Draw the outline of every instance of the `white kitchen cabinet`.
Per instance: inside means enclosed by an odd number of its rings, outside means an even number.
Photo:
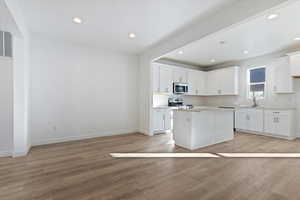
[[[164,132],[170,130],[171,130],[172,118],[172,111],[169,109],[153,109],[153,128],[154,132]]]
[[[237,67],[227,67],[229,68],[225,68],[217,70],[209,71],[207,75],[207,94],[210,95],[238,95],[238,76],[239,68]]]
[[[238,67],[230,67],[222,69],[205,72],[197,70],[193,70],[157,63],[153,63],[152,69],[153,77],[153,92],[156,93],[173,94],[173,82],[189,83],[189,91],[187,95],[209,96],[228,95],[238,95]]]
[[[250,109],[249,111],[248,109],[248,121],[249,123],[248,130],[258,132],[262,132],[263,130],[263,110],[254,109]]]
[[[160,65],[159,78],[159,84],[160,92],[162,93],[166,93],[170,94],[172,93],[173,83],[173,70],[170,66],[164,65]]]
[[[255,132],[262,132],[263,130],[263,110],[257,109],[240,109],[236,111],[235,119],[236,123],[236,128],[240,130],[245,130]]]
[[[188,95],[205,95],[206,93],[206,72],[194,70],[189,70],[188,73],[188,82],[189,90]]]
[[[289,62],[289,58],[287,57],[283,57],[273,61],[270,65],[272,68],[270,69],[274,70],[272,72],[274,76],[273,83],[273,92],[276,93],[293,93],[294,91],[293,83],[293,79],[291,75]]]
[[[233,112],[219,112],[219,113],[215,115],[215,120],[214,118],[215,125],[214,123],[215,131],[214,143],[218,143],[223,142],[227,140],[227,138],[233,138],[232,133],[233,132],[223,131],[226,130],[232,130],[233,128],[233,122],[234,116]]]
[[[295,121],[294,123],[295,115],[294,110],[281,110],[259,109],[252,109],[237,109],[235,116],[235,125],[237,130],[240,131],[250,132],[250,133],[254,132],[258,134],[267,135],[277,136],[286,138],[291,139],[295,139]]]
[[[183,68],[175,67],[174,66],[173,73],[173,82],[185,83],[189,82],[187,80],[187,70]]]
[[[300,51],[296,52],[295,52],[287,54],[289,56],[290,66],[290,72],[291,76],[297,77],[300,76]]]
[[[219,87],[218,94],[221,95],[238,95],[238,78],[239,68],[237,67],[229,67],[220,70],[217,72],[217,76],[219,80],[218,85],[219,83]]]
[[[293,120],[294,120],[294,111],[292,110],[266,110],[265,113],[264,117],[265,125],[264,132],[269,134],[290,138],[294,138],[295,136],[295,124]]]
[[[213,70],[215,71],[211,71],[207,72],[207,82],[206,93],[208,96],[213,95],[218,95],[219,91],[219,77],[218,70]]]
[[[247,130],[248,128],[248,115],[247,110],[243,109],[239,110],[238,109],[235,113],[235,127],[236,129]]]
[[[153,114],[153,128],[155,132],[159,131],[163,131],[164,129],[164,118],[163,120],[164,110],[162,109],[154,109]]]
[[[154,63],[152,66],[153,83],[153,92],[156,93],[160,92],[160,68],[159,64]]]
[[[172,129],[172,110],[167,109],[166,111],[165,109],[164,116],[164,130],[165,130],[167,131]]]

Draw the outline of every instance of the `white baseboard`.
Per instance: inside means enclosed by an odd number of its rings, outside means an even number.
[[[249,131],[248,130],[236,129],[237,132],[251,134],[266,136],[271,137],[283,139],[292,140],[296,139],[298,137],[289,137],[277,135],[275,135],[263,132]]]
[[[72,141],[87,139],[92,138],[108,136],[119,135],[134,133],[137,133],[138,131],[137,127],[136,129],[125,129],[115,130],[98,133],[88,134],[84,134],[76,136],[71,136],[55,138],[50,138],[39,140],[32,140],[32,146],[36,146],[50,144],[65,142]]]
[[[148,136],[152,136],[152,134],[150,134],[150,131],[146,129],[139,129],[139,131],[138,132],[143,134],[144,135]]]
[[[8,157],[12,156],[12,152],[10,151],[0,151],[0,157]]]
[[[21,157],[26,156],[29,152],[31,148],[31,146],[29,146],[26,150],[19,152],[13,152],[13,155],[11,156],[16,157]]]

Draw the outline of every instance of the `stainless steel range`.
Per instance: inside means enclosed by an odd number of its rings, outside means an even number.
[[[171,107],[179,107],[184,105],[183,102],[184,102],[182,97],[178,96],[173,96],[175,97],[170,97],[168,100],[168,106]]]

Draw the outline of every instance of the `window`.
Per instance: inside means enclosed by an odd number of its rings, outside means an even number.
[[[0,31],[0,56],[11,57],[12,57],[12,35],[10,33],[6,32]]]
[[[250,98],[252,99],[254,95],[257,99],[263,99],[265,95],[266,74],[266,69],[263,65],[263,67],[257,67],[248,69],[248,98]]]

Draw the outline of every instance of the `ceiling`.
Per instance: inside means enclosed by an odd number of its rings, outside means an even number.
[[[18,28],[9,10],[4,2],[0,0],[0,29],[1,31],[5,31],[10,32],[15,35],[20,35],[19,29]]]
[[[300,28],[299,24],[300,14],[300,3],[299,1],[268,12],[250,19],[246,22],[223,31],[214,34],[200,40],[192,43],[182,48],[168,54],[163,57],[163,59],[171,60],[193,65],[204,66],[210,66],[227,62],[242,60],[267,54],[287,49],[299,45],[300,47],[300,41],[296,41],[293,39],[300,36]],[[273,13],[279,14],[278,18],[271,20],[267,19],[267,16]],[[183,52],[183,54],[179,54],[179,50]],[[226,42],[223,44],[219,43],[222,41]],[[244,51],[248,51],[248,54],[245,54]],[[215,59],[215,62],[210,61]]]
[[[22,5],[25,13],[25,17],[32,32],[42,33],[55,38],[59,38],[67,41],[102,47],[106,49],[122,51],[130,53],[140,53],[181,28],[185,25],[202,16],[215,11],[228,4],[234,2],[234,0],[142,0],[28,0],[24,0]],[[82,18],[84,23],[79,25],[72,22],[72,17],[78,17]],[[132,32],[138,36],[134,39],[129,39],[128,34]]]

